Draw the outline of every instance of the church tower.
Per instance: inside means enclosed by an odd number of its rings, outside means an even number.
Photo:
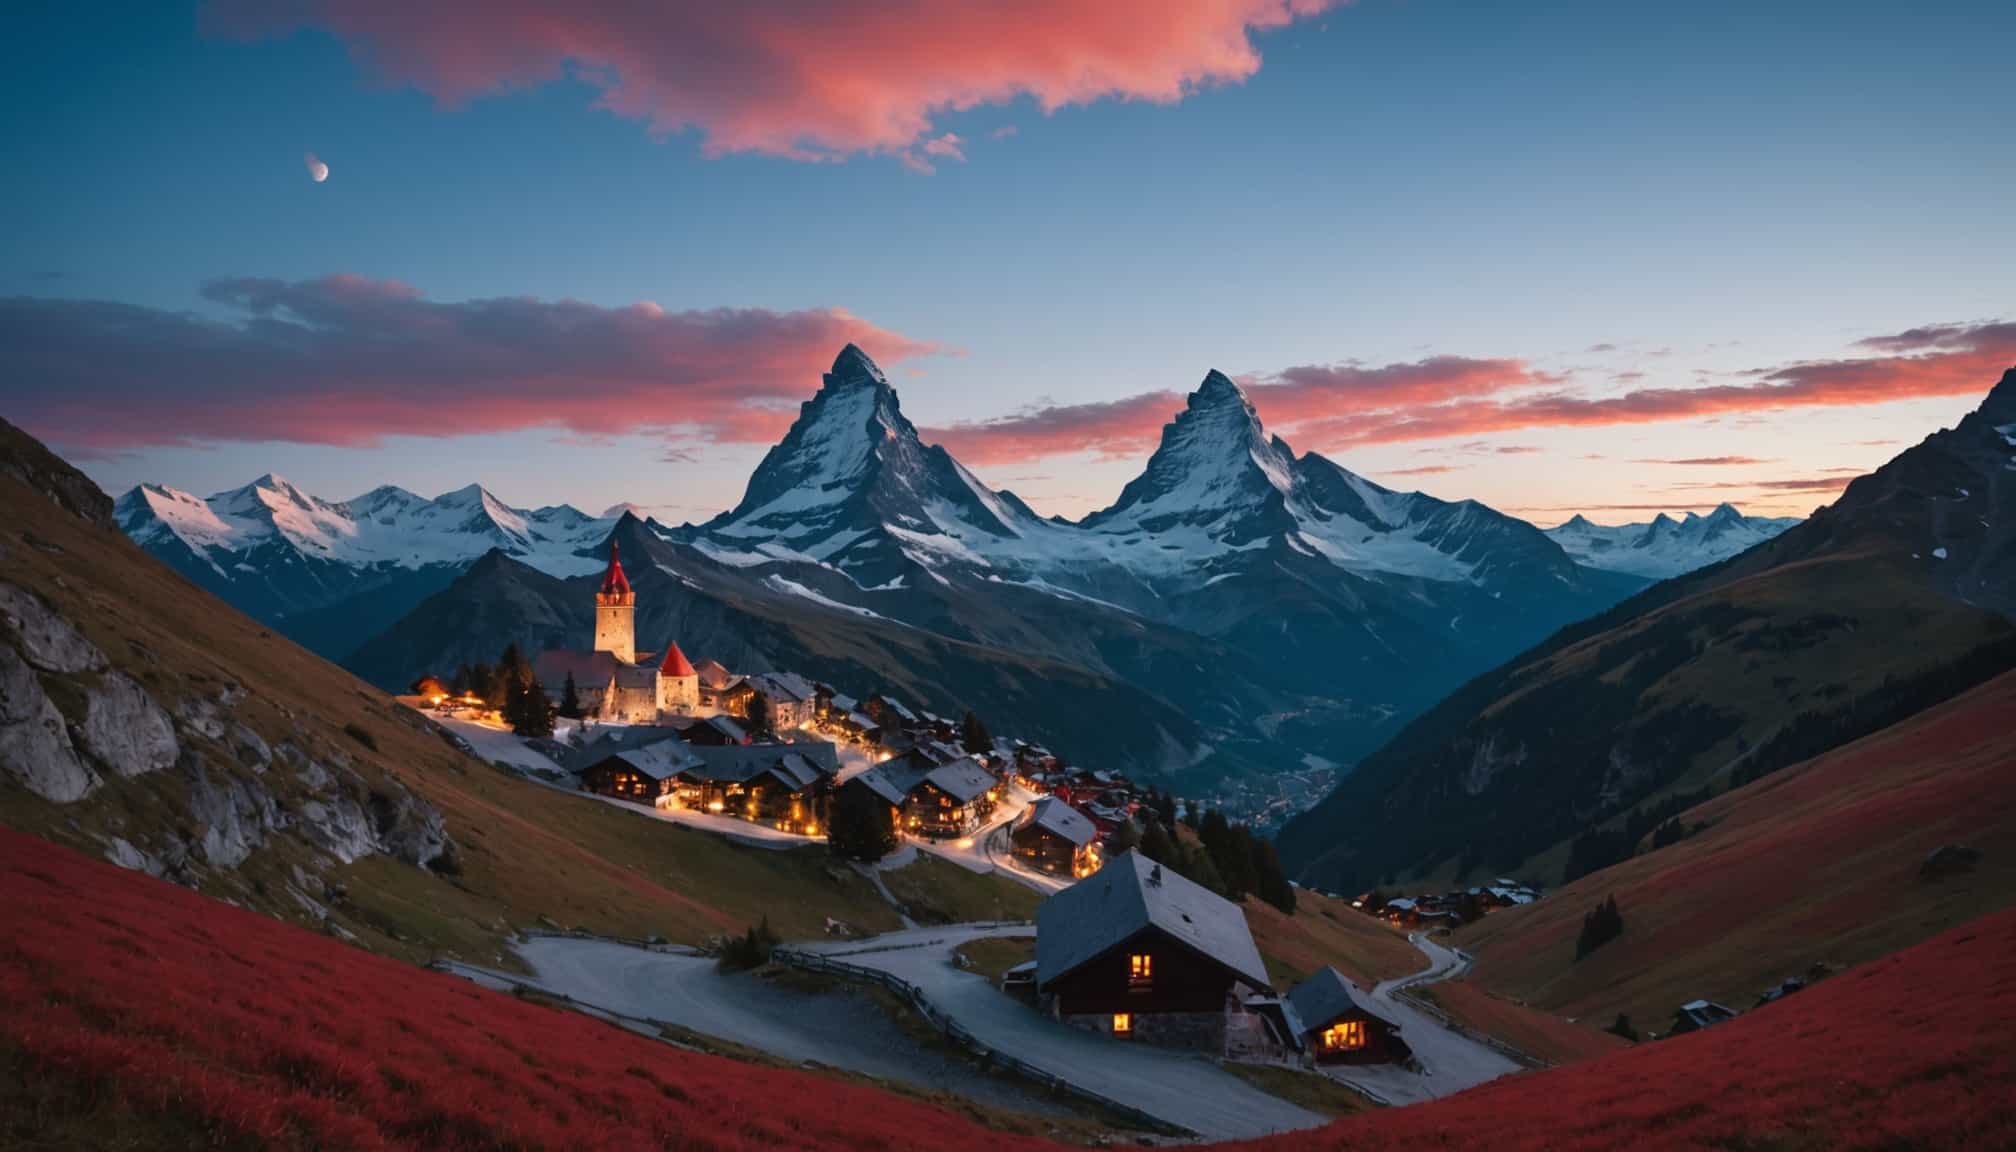
[[[596,625],[594,650],[610,652],[619,660],[626,664],[635,662],[634,625],[635,596],[621,566],[618,545],[612,537],[610,562],[596,597]]]

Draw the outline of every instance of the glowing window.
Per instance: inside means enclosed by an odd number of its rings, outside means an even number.
[[[1344,1021],[1334,1024],[1326,1029],[1322,1035],[1322,1042],[1324,1049],[1332,1051],[1344,1051],[1361,1049],[1367,1044],[1364,1021]]]
[[[1131,1015],[1123,1013],[1114,1015],[1112,1019],[1112,1029],[1115,1035],[1124,1035],[1131,1034],[1132,1028]]]
[[[1132,954],[1129,958],[1129,985],[1145,985],[1151,983],[1153,975],[1152,958],[1151,954]]]

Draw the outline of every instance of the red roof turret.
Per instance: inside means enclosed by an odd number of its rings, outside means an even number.
[[[696,671],[676,642],[669,642],[658,672],[663,676],[682,677],[697,677]]]
[[[617,543],[612,537],[610,561],[600,588],[600,595],[629,597],[632,593],[631,588],[620,562],[619,548]]]

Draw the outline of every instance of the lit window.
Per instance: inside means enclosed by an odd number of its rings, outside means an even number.
[[[1365,1025],[1363,1021],[1345,1021],[1331,1025],[1322,1035],[1323,1046],[1326,1050],[1341,1051],[1361,1049],[1366,1045]]]
[[[1122,1013],[1113,1015],[1112,1030],[1115,1035],[1126,1035],[1131,1034],[1132,1029],[1131,1014]]]
[[[1129,985],[1146,985],[1152,982],[1153,972],[1151,954],[1134,954],[1129,956]]]

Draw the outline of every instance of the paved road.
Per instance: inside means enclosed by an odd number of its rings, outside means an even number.
[[[520,943],[517,949],[538,974],[532,978],[455,964],[451,970],[492,987],[516,982],[563,995],[581,1004],[632,1019],[662,1021],[796,1062],[812,1062],[935,1091],[949,1091],[992,1106],[1045,1115],[1069,1114],[1069,1107],[1042,1094],[980,1073],[961,1060],[919,1045],[880,1007],[859,994],[804,992],[749,973],[722,973],[710,957],[644,949],[608,941],[562,937],[536,937]]]
[[[1338,1080],[1367,1090],[1393,1104],[1408,1104],[1450,1095],[1521,1069],[1520,1065],[1501,1053],[1441,1024],[1395,994],[1404,989],[1461,977],[1471,965],[1468,956],[1437,944],[1418,933],[1408,938],[1428,959],[1428,967],[1411,975],[1380,983],[1370,994],[1383,1014],[1402,1027],[1402,1035],[1426,1073],[1418,1074],[1393,1066],[1326,1068]]]
[[[893,933],[863,941],[820,943],[809,947],[847,963],[889,971],[919,988],[936,1009],[957,1021],[984,1044],[1111,1099],[1193,1131],[1209,1140],[1238,1139],[1320,1126],[1328,1119],[1266,1094],[1204,1058],[1114,1040],[1046,1018],[1026,1004],[1002,993],[989,980],[953,967],[949,957],[958,944],[982,936],[1033,935],[1033,925],[958,926]]]

